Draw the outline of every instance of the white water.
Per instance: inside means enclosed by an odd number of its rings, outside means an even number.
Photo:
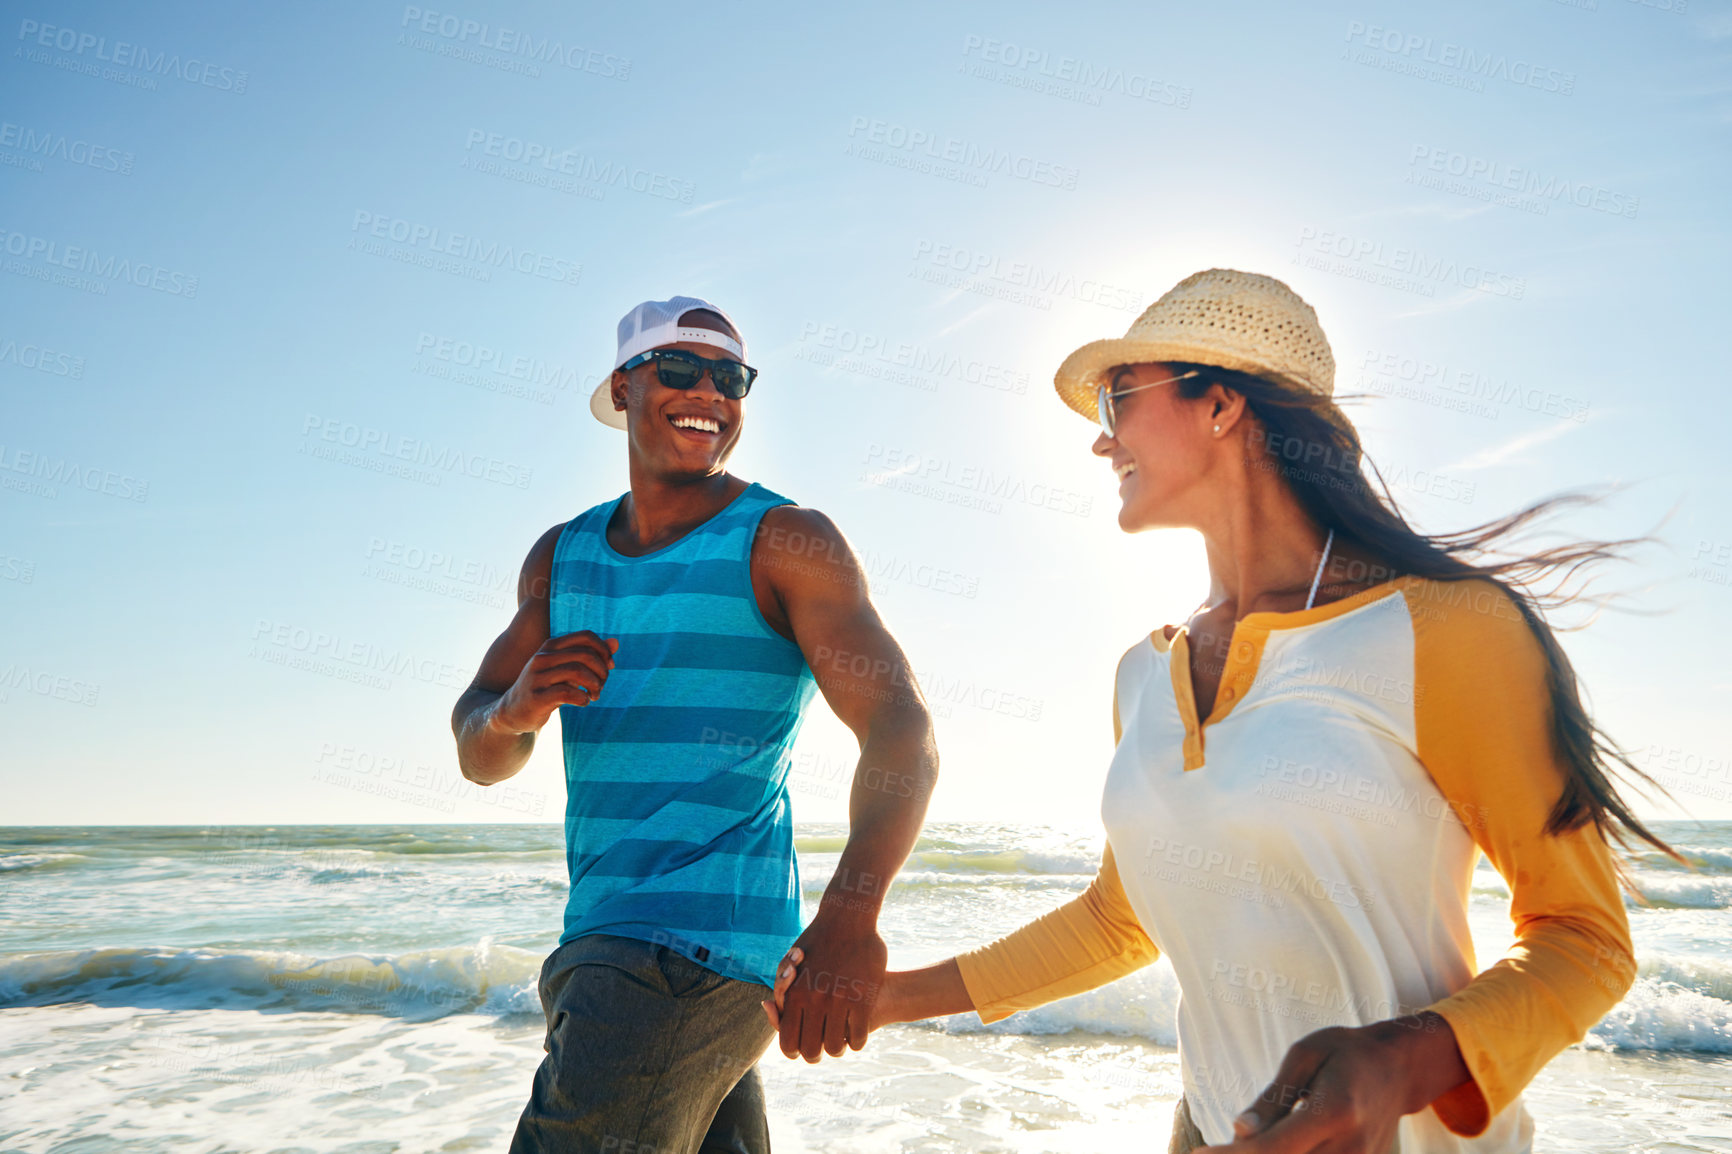
[[[450,826],[183,830],[0,830],[0,1151],[412,1151],[504,1149],[540,1052],[542,1025],[532,983],[560,923],[565,869],[557,827]],[[971,1015],[880,1032],[865,1052],[813,1066],[765,1058],[777,1150],[1095,1150],[1161,1147],[1177,1088],[1172,971],[1161,962],[1117,984],[985,1027]],[[1545,1149],[1630,1150],[1665,1139],[1673,1150],[1732,1148],[1732,826],[1668,828],[1700,869],[1692,874],[1654,857],[1638,860],[1638,878],[1656,902],[1630,910],[1643,976],[1628,998],[1543,1074],[1528,1095]],[[984,825],[932,827],[890,895],[882,925],[896,967],[919,964],[995,937],[1082,890],[1098,862],[1098,841],[1083,833]],[[1482,965],[1509,943],[1503,884],[1486,870],[1476,880],[1473,919]],[[815,898],[835,865],[841,830],[803,829],[799,848],[808,897]]]

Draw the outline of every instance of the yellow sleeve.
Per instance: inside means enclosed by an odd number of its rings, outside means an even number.
[[[995,942],[956,957],[963,981],[981,1021],[989,1023],[1017,1012],[1102,986],[1156,960],[1159,952],[1142,927],[1125,894],[1110,844],[1106,845],[1098,874],[1084,894]],[[1115,675],[1113,714],[1115,742],[1122,736]]]
[[[1429,1007],[1449,1021],[1472,1078],[1431,1104],[1448,1129],[1468,1137],[1483,1132],[1491,1117],[1512,1102],[1550,1058],[1579,1039],[1629,990],[1636,968],[1625,911],[1610,848],[1591,824],[1554,838],[1543,829],[1565,783],[1565,770],[1552,741],[1547,662],[1542,648],[1510,596],[1489,581],[1422,582],[1406,590],[1415,623],[1415,705],[1419,759],[1512,892],[1510,912],[1517,939],[1508,954],[1457,992]]]
[[[997,1021],[1013,1013],[1102,986],[1154,961],[1159,952],[1142,928],[1124,893],[1110,845],[1106,846],[1096,878],[1082,895],[993,943],[956,957],[969,996],[982,1022]]]

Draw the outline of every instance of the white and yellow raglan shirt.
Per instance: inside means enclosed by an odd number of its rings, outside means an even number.
[[[1301,613],[1250,613],[1236,624],[1212,713],[1200,720],[1193,698],[1186,631],[1158,632],[1129,649],[1117,669],[1114,709],[1117,743],[1101,806],[1108,840],[1099,874],[1083,896],[957,962],[974,1006],[984,1022],[1101,985],[1167,954],[1179,980],[1178,1035],[1185,1094],[1193,1119],[1210,1144],[1231,1140],[1231,1121],[1271,1083],[1290,1045],[1320,1027],[1362,1025],[1432,1009],[1449,1022],[1473,1078],[1400,1123],[1402,1154],[1528,1151],[1533,1128],[1519,1095],[1541,1066],[1588,1030],[1631,986],[1636,966],[1610,849],[1591,824],[1558,837],[1543,831],[1566,777],[1553,747],[1545,654],[1512,600],[1492,582],[1404,578]],[[1510,887],[1516,945],[1477,977],[1467,915],[1472,871],[1482,850]]]

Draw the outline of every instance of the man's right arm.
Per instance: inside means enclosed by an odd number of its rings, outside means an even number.
[[[554,548],[565,525],[555,525],[530,550],[520,574],[517,611],[508,628],[491,644],[470,686],[458,699],[452,717],[460,770],[465,778],[485,786],[510,778],[524,766],[534,748],[535,735],[561,704],[587,705],[598,695],[611,669],[618,640],[604,640],[588,630],[550,638],[549,598]]]

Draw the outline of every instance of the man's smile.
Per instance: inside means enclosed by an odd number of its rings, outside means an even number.
[[[705,438],[719,436],[722,430],[722,424],[714,417],[681,414],[669,416],[668,420],[674,427],[693,435]]]

